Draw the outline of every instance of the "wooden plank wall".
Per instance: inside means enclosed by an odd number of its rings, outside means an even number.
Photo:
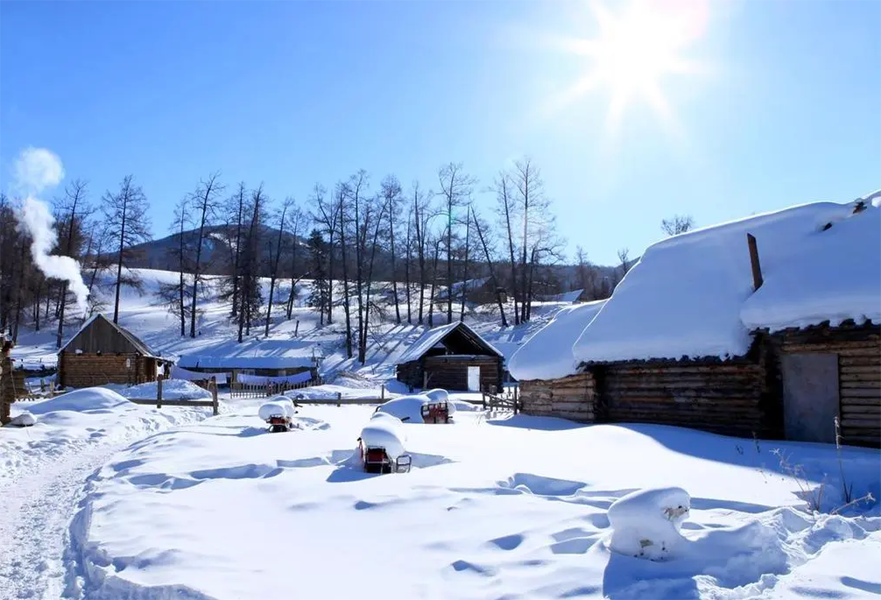
[[[762,403],[768,387],[764,364],[744,361],[736,364],[692,362],[624,364],[612,365],[598,368],[601,374],[600,419],[609,422],[638,422],[664,424],[694,428],[729,435],[744,436],[775,437],[773,422],[768,418]]]
[[[155,380],[155,368],[150,369],[149,364],[152,360],[140,355],[75,354],[67,353],[62,353],[59,357],[60,386],[80,388],[101,385],[108,383],[125,384],[136,384]],[[131,368],[126,367],[126,361],[131,358]]]
[[[76,334],[62,353],[75,356],[77,348],[85,354],[93,354],[99,351],[106,355],[121,353],[126,354],[139,352],[137,348],[108,322],[101,318],[97,318],[87,327]]]
[[[582,422],[594,422],[596,418],[595,410],[596,392],[596,382],[592,373],[586,372],[558,379],[548,380],[520,380],[520,396],[523,413],[538,416],[554,416]]]
[[[480,384],[481,390],[496,393],[501,382],[501,358],[486,356],[476,356],[465,359],[461,358],[450,358],[442,356],[430,356],[423,358],[424,369],[428,376],[428,387],[433,388],[441,388],[451,390],[467,390],[467,366],[480,366]],[[421,381],[418,387],[422,387]]]
[[[785,353],[833,353],[838,355],[840,411],[843,443],[853,445],[862,445],[881,447],[881,327],[876,326],[867,328],[856,327],[851,329],[825,328],[784,332],[781,337],[781,351]]]

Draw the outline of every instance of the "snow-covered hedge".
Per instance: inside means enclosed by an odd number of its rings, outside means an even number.
[[[690,495],[679,487],[639,489],[619,499],[609,507],[608,516],[612,530],[609,545],[613,551],[623,554],[655,560],[662,560],[672,556],[683,539],[680,530],[682,522],[689,516],[690,506]]]

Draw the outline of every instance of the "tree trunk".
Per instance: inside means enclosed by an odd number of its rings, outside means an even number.
[[[463,273],[462,297],[460,311],[460,322],[464,321],[464,315],[466,302],[468,274],[470,231],[470,213],[466,213],[466,230],[465,247]]]
[[[411,235],[411,229],[412,225],[410,220],[408,218],[405,269],[405,281],[406,291],[407,313],[407,318],[408,324],[412,324],[411,295],[410,266],[411,262],[411,246],[412,242]]]
[[[390,241],[392,278],[393,295],[396,315],[396,322],[399,326],[401,323],[401,317],[398,299],[397,286],[396,254],[395,249],[394,224],[394,210],[389,210]]]
[[[502,326],[507,328],[508,324],[506,318],[503,302],[502,302],[499,283],[496,277],[493,263],[478,220],[476,214],[474,214],[474,220],[478,235],[483,249],[486,262],[487,262],[490,273],[491,280],[496,289],[496,293],[495,293],[497,304],[500,311]],[[472,206],[472,214],[474,210]]]
[[[340,202],[340,243],[343,281],[344,303],[344,309],[346,328],[346,346],[347,358],[352,358],[353,354],[350,307],[349,296],[348,274],[345,235],[345,215],[343,207],[343,200],[341,197]]]
[[[115,297],[114,312],[113,323],[118,324],[119,307],[120,301],[121,275],[123,264],[123,257],[125,234],[127,203],[127,196],[128,192],[127,189],[124,193],[122,216],[120,232],[120,241],[117,265],[117,271]]]
[[[433,327],[433,308],[435,293],[435,284],[437,277],[437,268],[439,257],[439,249],[441,244],[441,240],[439,237],[435,245],[431,284],[429,298],[428,324],[430,328]]]
[[[515,325],[519,325],[520,321],[517,294],[517,279],[515,253],[513,239],[508,195],[506,185],[508,184],[503,179],[502,184],[503,204],[504,208],[511,268],[511,293],[514,304]]]
[[[239,191],[239,201],[236,228],[236,238],[234,252],[233,279],[233,286],[231,316],[234,317],[237,315],[237,302],[239,297],[240,263],[241,247],[240,249],[243,210],[244,200],[244,184],[241,184]],[[241,342],[241,329],[240,327],[239,338],[239,342]]]

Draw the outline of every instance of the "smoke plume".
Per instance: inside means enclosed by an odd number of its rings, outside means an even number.
[[[20,153],[14,165],[14,174],[18,189],[26,195],[19,218],[20,227],[32,237],[31,251],[35,264],[47,277],[68,281],[70,290],[75,294],[78,308],[84,315],[88,309],[88,289],[82,278],[79,263],[71,257],[49,254],[57,242],[57,234],[54,227],[55,220],[48,206],[35,196],[48,188],[57,186],[64,177],[64,168],[58,156],[45,148],[27,148]]]

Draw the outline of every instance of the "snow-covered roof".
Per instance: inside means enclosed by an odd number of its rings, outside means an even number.
[[[878,321],[881,314],[881,270],[879,266],[879,233],[878,208],[873,205],[855,215],[855,205],[819,202],[764,214],[675,236],[650,246],[616,289],[612,297],[576,341],[572,350],[578,362],[716,357],[725,358],[743,355],[749,350],[752,329],[763,327],[777,328],[848,319]],[[755,235],[765,284],[754,296],[747,234]]]
[[[607,301],[601,300],[588,303],[579,304],[561,309],[548,324],[537,332],[524,343],[508,362],[508,369],[515,378],[523,380],[562,378],[575,373],[577,369],[577,364],[572,351],[573,344]]]
[[[315,344],[296,340],[248,340],[240,344],[233,340],[223,342],[201,348],[191,353],[182,355],[177,362],[178,366],[185,368],[211,368],[232,369],[236,368],[279,369],[309,367],[313,366],[313,356],[321,356],[321,348]]]
[[[455,330],[460,328],[464,334],[485,349],[486,353],[493,354],[503,357],[503,354],[466,324],[462,322],[454,322],[449,324],[433,328],[424,333],[413,345],[404,352],[398,360],[398,364],[419,360],[429,350],[441,342],[450,334]]]
[[[470,279],[453,283],[452,286],[453,298],[461,298],[462,291],[463,287],[468,290],[474,290],[483,286],[491,278],[486,277],[480,278]],[[447,298],[447,291],[444,287],[435,295],[439,298]]]
[[[114,329],[123,337],[141,354],[147,357],[158,357],[142,340],[123,327],[109,319],[101,313],[95,313],[88,319],[83,324],[77,332],[72,336],[58,349],[57,353],[61,353],[84,331],[90,327],[95,321],[101,320]]]

